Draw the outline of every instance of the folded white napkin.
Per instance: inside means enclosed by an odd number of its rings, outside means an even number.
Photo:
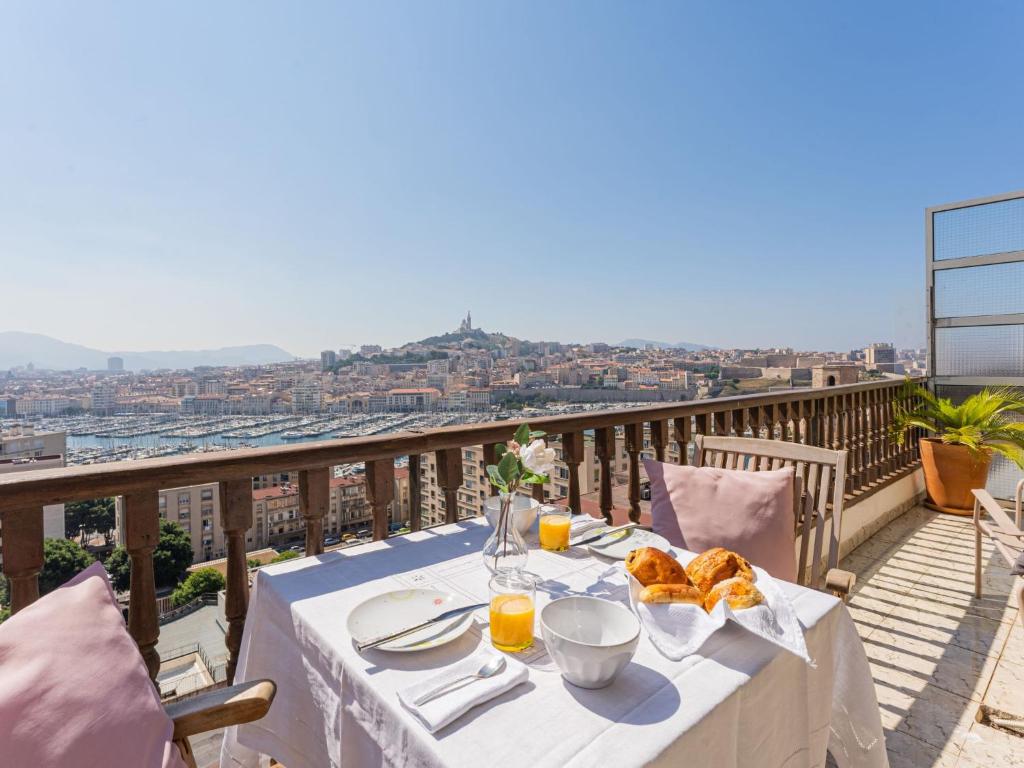
[[[723,626],[727,620],[732,620],[750,632],[796,655],[813,665],[807,650],[803,632],[792,605],[774,579],[763,570],[755,566],[756,582],[765,599],[763,604],[745,609],[733,610],[724,599],[718,602],[710,614],[699,606],[679,603],[649,604],[639,602],[639,593],[643,588],[637,580],[627,573],[630,584],[630,602],[656,648],[667,658],[677,661],[696,652],[711,635]]]
[[[603,518],[598,518],[585,514],[577,514],[570,517],[570,538],[572,539],[580,537],[584,534],[608,525]]]
[[[502,672],[490,678],[466,680],[455,684],[443,694],[420,705],[413,704],[418,698],[441,687],[447,683],[476,672],[493,657],[503,655],[489,646],[484,646],[472,655],[434,675],[419,681],[398,691],[399,701],[432,733],[438,731],[472,708],[505,692],[528,680],[528,668],[522,663],[506,655],[506,665]]]

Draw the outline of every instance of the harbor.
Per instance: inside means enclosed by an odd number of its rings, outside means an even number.
[[[81,415],[46,418],[0,420],[0,430],[29,424],[38,432],[64,432],[67,436],[66,464],[89,464],[226,450],[236,448],[267,446],[328,439],[358,437],[408,430],[421,430],[460,424],[470,424],[526,416],[530,418],[633,407],[633,403],[598,404],[576,403],[532,407],[517,411],[346,414],[229,416],[188,416],[170,413],[126,414],[109,416]]]

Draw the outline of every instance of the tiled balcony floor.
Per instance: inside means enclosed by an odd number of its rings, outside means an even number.
[[[985,573],[982,599],[973,595],[973,531],[970,519],[951,517],[916,507],[883,529],[841,562],[841,566],[858,573],[858,584],[849,606],[865,645],[874,676],[892,768],[989,768],[1024,765],[1024,738],[978,723],[975,718],[982,703],[1008,714],[1024,716],[1024,635],[1011,592],[1013,577],[989,544],[982,545]]]
[[[973,534],[970,519],[950,517],[916,507],[885,527],[841,562],[841,566],[858,574],[858,583],[849,605],[869,656],[882,714],[891,768],[995,768],[1024,765],[1024,738],[975,722],[981,704],[1024,718],[1024,634],[1011,593],[1013,577],[990,545],[984,543],[985,575],[982,599],[973,596]],[[199,766],[216,766],[220,732],[195,742]]]

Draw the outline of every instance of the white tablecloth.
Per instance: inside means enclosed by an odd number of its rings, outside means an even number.
[[[813,666],[730,625],[712,637],[698,654],[675,663],[664,659],[644,636],[633,661],[611,687],[600,690],[580,690],[564,681],[543,648],[538,629],[534,650],[517,655],[531,666],[529,682],[481,706],[431,736],[399,703],[395,691],[469,654],[488,639],[486,609],[481,609],[475,626],[456,643],[419,653],[356,652],[345,627],[349,611],[364,599],[386,591],[417,586],[441,587],[477,602],[486,601],[488,576],[479,553],[489,532],[482,520],[473,520],[261,569],[252,593],[236,676],[238,681],[270,677],[278,686],[276,699],[264,720],[226,731],[221,768],[253,768],[261,762],[256,752],[270,754],[289,768],[392,766],[432,768],[526,766],[560,768],[705,765],[727,768],[823,766],[827,745],[839,768],[886,768],[887,761],[875,691],[863,648],[846,608],[832,596],[785,584],[805,632]],[[627,590],[620,576],[606,576],[609,564],[578,551],[554,553],[531,550],[527,569],[544,580],[537,607],[563,594],[584,593],[627,601]]]

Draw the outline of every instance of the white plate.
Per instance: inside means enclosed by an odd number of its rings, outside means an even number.
[[[448,610],[467,605],[468,601],[451,594],[432,589],[410,589],[390,592],[370,598],[352,610],[347,621],[347,631],[358,644],[414,626]],[[378,650],[396,652],[409,652],[433,648],[455,640],[468,630],[473,621],[473,611],[435,624],[417,632],[378,646]]]
[[[649,531],[634,528],[613,533],[603,539],[587,546],[592,553],[617,560],[624,560],[631,550],[643,547],[652,547],[668,553],[671,549],[671,545],[664,537]],[[596,535],[595,531],[590,535]]]

